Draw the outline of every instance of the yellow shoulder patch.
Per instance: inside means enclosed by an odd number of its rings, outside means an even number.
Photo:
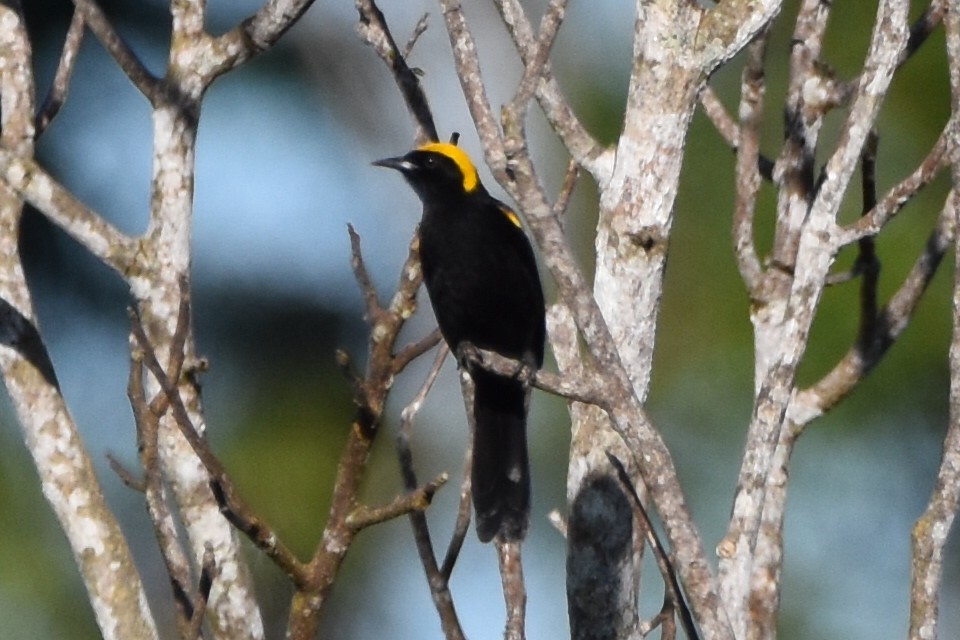
[[[500,211],[507,217],[509,221],[517,227],[522,229],[521,221],[516,213],[510,209],[504,206],[499,207]]]
[[[473,191],[477,186],[479,182],[477,169],[465,151],[455,145],[447,143],[434,142],[422,146],[417,150],[438,153],[447,157],[454,161],[460,170],[463,177],[463,185],[464,191],[468,193]]]

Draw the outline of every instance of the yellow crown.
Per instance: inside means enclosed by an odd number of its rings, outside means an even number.
[[[449,143],[433,142],[422,146],[417,150],[438,153],[451,159],[459,168],[463,177],[463,185],[464,191],[469,193],[475,189],[479,182],[478,173],[476,168],[467,153],[457,146]]]

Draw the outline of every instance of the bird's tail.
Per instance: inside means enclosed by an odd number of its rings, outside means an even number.
[[[476,517],[477,535],[485,543],[498,534],[505,540],[522,540],[528,528],[530,505],[530,480],[526,433],[526,408],[528,391],[522,382],[488,372],[477,367],[472,373],[475,387],[474,409],[475,423],[472,471],[472,494]]]

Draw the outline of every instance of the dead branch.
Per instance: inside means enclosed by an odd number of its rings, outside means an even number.
[[[163,86],[159,78],[150,72],[131,48],[115,29],[95,0],[75,0],[76,11],[80,13],[83,21],[117,63],[120,68],[128,78],[148,100],[153,105],[157,105],[163,95]]]
[[[507,616],[504,640],[525,640],[525,614],[527,597],[523,574],[521,556],[522,543],[518,541],[502,541],[498,536],[494,541],[497,552]]]
[[[54,77],[48,93],[37,114],[35,122],[36,136],[39,137],[56,116],[66,99],[76,59],[83,37],[85,29],[84,19],[80,11],[75,8],[71,20]]]
[[[470,517],[469,478],[470,453],[469,446],[466,463],[467,470],[461,483],[461,497],[457,523],[449,545],[443,566],[438,565],[429,527],[423,511],[410,511],[409,516],[419,557],[425,572],[432,599],[437,610],[444,636],[449,640],[462,640],[464,636],[449,586],[450,576],[466,535]],[[449,352],[446,343],[441,343],[433,363],[419,391],[401,413],[401,420],[396,439],[397,452],[404,484],[408,492],[418,484],[414,467],[411,443],[415,419],[436,379]]]
[[[401,53],[387,24],[386,19],[374,0],[356,0],[355,5],[360,15],[360,19],[357,29],[362,40],[371,46],[390,69],[409,111],[414,118],[419,132],[416,137],[418,142],[436,141],[440,139],[424,92],[418,78],[406,63],[406,58],[409,52]],[[407,48],[412,48],[413,44],[426,27],[425,19],[421,19],[415,28]]]

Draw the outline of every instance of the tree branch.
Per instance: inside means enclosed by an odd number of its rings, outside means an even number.
[[[538,102],[551,126],[578,165],[587,169],[599,183],[605,182],[609,177],[613,162],[613,154],[611,150],[604,149],[589,133],[579,120],[561,91],[556,79],[552,77],[549,62],[545,61],[539,75],[541,79],[535,88]],[[526,69],[537,54],[538,44],[524,10],[517,0],[494,0],[497,8]]]
[[[55,180],[31,158],[21,156],[8,148],[0,147],[0,175],[7,186],[15,191],[17,195],[39,210],[52,222],[62,229],[105,264],[125,276],[133,266],[140,248],[139,242],[123,233],[74,197],[72,193]]]
[[[94,34],[128,78],[147,99],[154,106],[160,102],[164,92],[163,83],[149,71],[129,46],[117,32],[95,0],[74,0],[74,4],[86,25]]]
[[[48,93],[36,116],[35,125],[37,138],[41,135],[56,116],[66,99],[68,92],[76,59],[85,31],[85,25],[82,13],[75,7],[71,20],[54,77]]]
[[[427,520],[423,511],[411,511],[409,515],[420,560],[425,572],[432,599],[439,616],[444,635],[447,640],[463,640],[464,636],[456,610],[449,584],[450,576],[466,535],[470,518],[470,477],[471,447],[468,447],[464,476],[461,483],[460,504],[457,521],[443,566],[438,566]],[[433,364],[420,390],[401,412],[401,420],[396,439],[396,447],[405,489],[409,491],[418,485],[414,467],[411,443],[414,421],[436,379],[449,352],[446,343],[441,343]]]
[[[87,593],[98,627],[106,640],[158,637],[139,574],[123,534],[106,501],[92,463],[61,392],[35,318],[30,291],[24,276],[18,242],[23,203],[17,192],[0,183],[0,302],[0,371],[38,475],[42,492],[65,534]],[[0,145],[10,157],[27,160],[34,155],[35,92],[31,45],[19,1],[0,4],[0,114],[3,126],[0,132]]]
[[[414,118],[419,131],[416,137],[419,142],[428,141],[432,142],[440,139],[424,92],[418,78],[407,64],[405,59],[409,52],[401,53],[386,22],[384,15],[374,0],[356,0],[355,5],[361,18],[356,29],[363,41],[372,46],[379,57],[388,65],[399,88],[409,111]],[[422,20],[417,25],[410,46],[426,26]]]
[[[522,567],[521,552],[521,541],[504,541],[497,537],[494,542],[497,552],[503,590],[507,614],[506,626],[504,633],[504,640],[525,640],[525,612],[527,599]]]

